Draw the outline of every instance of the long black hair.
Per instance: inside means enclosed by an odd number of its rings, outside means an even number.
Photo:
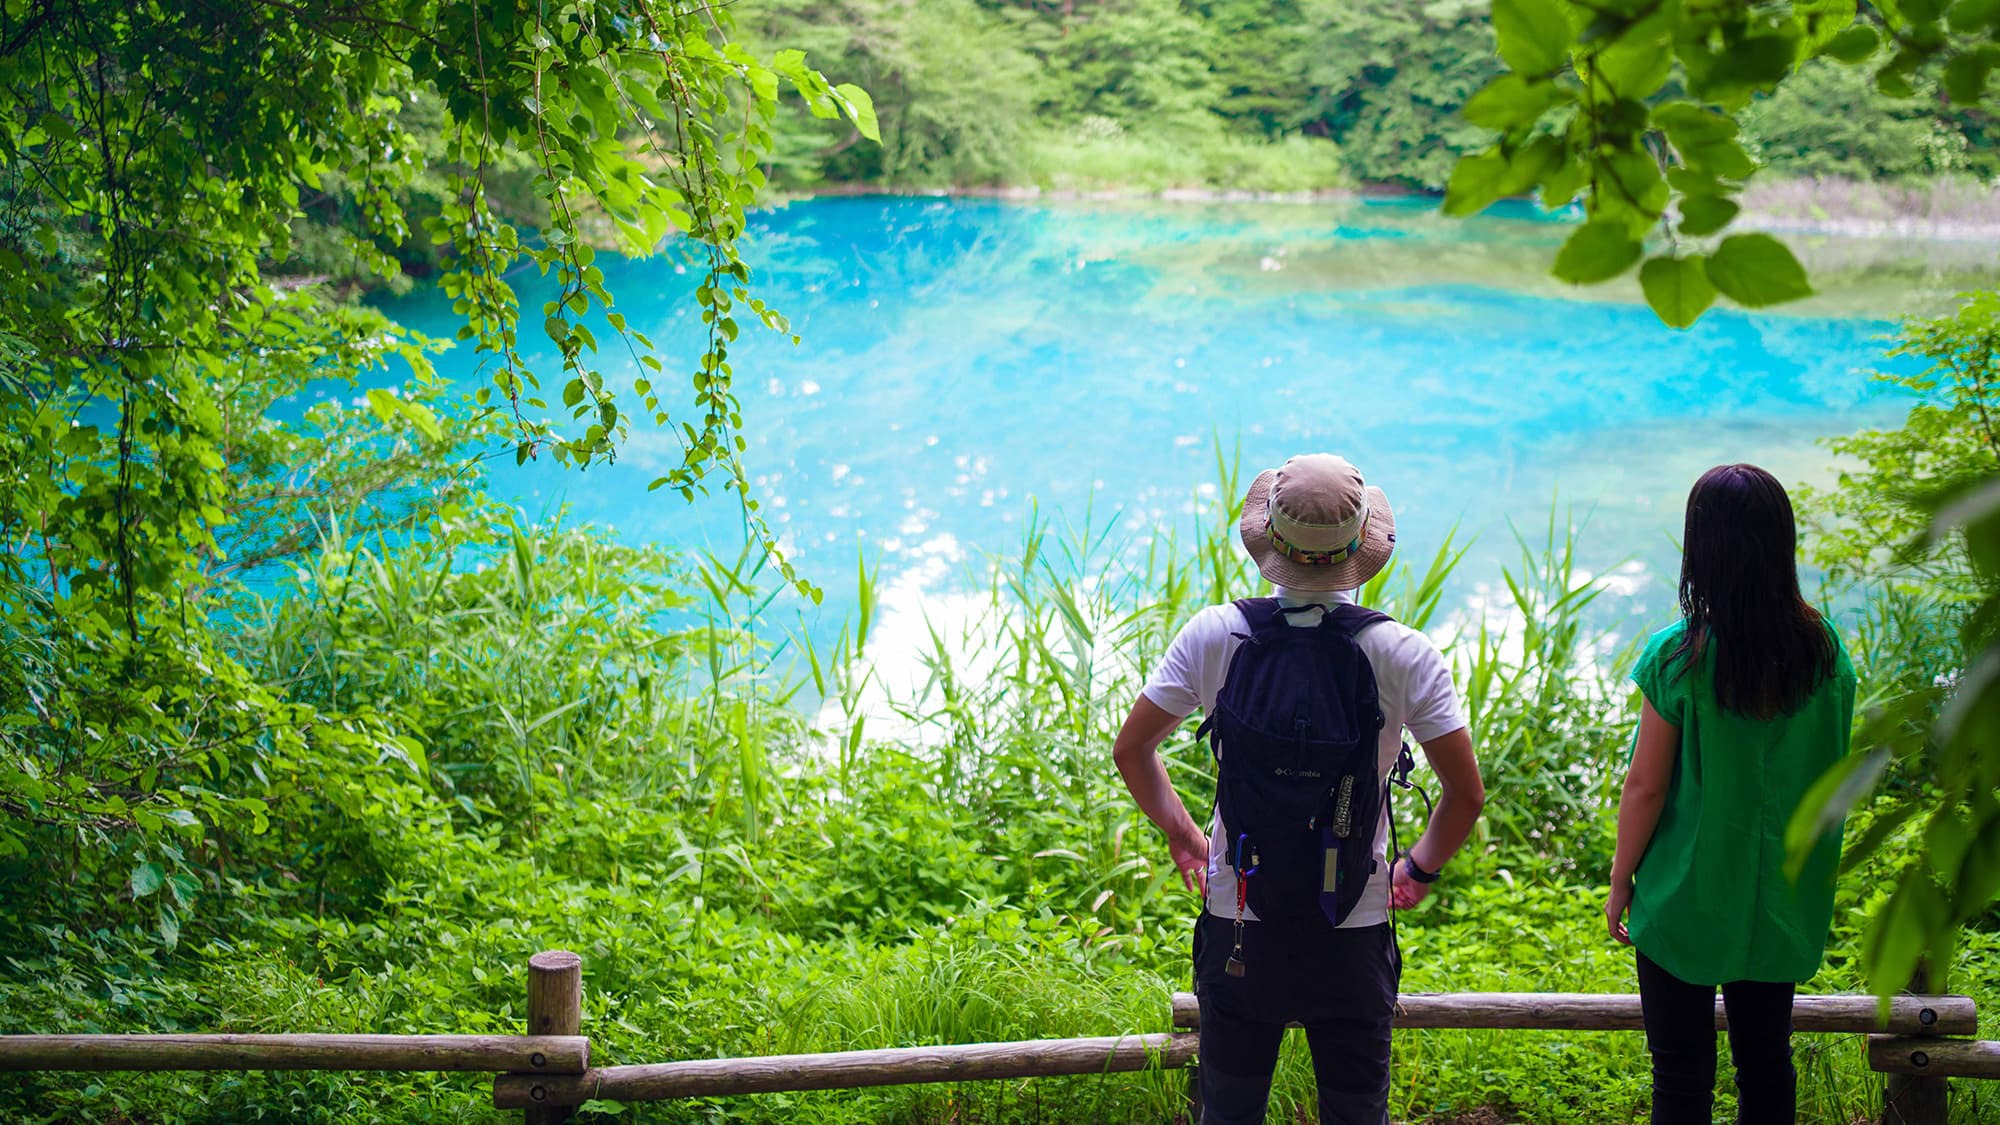
[[[1687,629],[1668,661],[1680,660],[1679,675],[1685,675],[1711,644],[1716,648],[1715,689],[1718,703],[1726,710],[1762,720],[1793,713],[1834,670],[1835,644],[1819,612],[1801,596],[1796,567],[1796,525],[1793,509],[1783,486],[1766,470],[1744,463],[1710,468],[1693,486],[1687,503],[1679,599]]]

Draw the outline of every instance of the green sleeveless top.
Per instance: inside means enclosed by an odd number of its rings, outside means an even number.
[[[1636,871],[1627,932],[1636,948],[1676,977],[1700,985],[1735,981],[1802,982],[1817,973],[1829,932],[1840,843],[1836,830],[1813,852],[1796,886],[1784,876],[1784,830],[1801,797],[1817,778],[1848,751],[1856,674],[1836,634],[1834,671],[1793,714],[1762,721],[1722,710],[1714,693],[1715,646],[1710,644],[1697,665],[1677,677],[1682,661],[1669,659],[1686,629],[1684,620],[1653,635],[1631,675],[1657,713],[1680,729],[1680,744],[1668,795],[1656,830]]]

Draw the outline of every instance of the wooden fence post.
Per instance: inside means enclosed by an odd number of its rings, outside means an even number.
[[[581,957],[573,952],[557,950],[538,952],[531,957],[529,965],[527,1012],[528,1035],[580,1035],[581,1015]],[[563,1125],[573,1119],[574,1109],[567,1107],[530,1108],[526,1110],[526,1125]]]
[[[1881,1125],[1946,1125],[1949,1099],[1948,1081],[1942,1077],[1891,1072],[1887,1077]],[[1912,992],[1929,995],[1935,982],[1927,959],[1919,959],[1909,984]]]

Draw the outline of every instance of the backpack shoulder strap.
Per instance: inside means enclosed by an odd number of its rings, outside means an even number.
[[[1255,636],[1275,627],[1284,626],[1283,613],[1278,600],[1274,597],[1237,599],[1233,604],[1244,617],[1251,635]]]
[[[1377,623],[1394,620],[1387,613],[1350,603],[1342,603],[1332,608],[1322,619],[1323,627],[1334,629],[1351,639],[1363,630]]]

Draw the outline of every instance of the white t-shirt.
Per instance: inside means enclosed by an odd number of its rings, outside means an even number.
[[[1467,726],[1446,661],[1426,635],[1399,622],[1386,621],[1362,629],[1355,641],[1373,666],[1384,723],[1379,738],[1378,766],[1385,780],[1396,763],[1405,728],[1421,745]],[[1249,624],[1233,603],[1202,609],[1180,630],[1142,690],[1142,696],[1172,715],[1184,717],[1197,709],[1212,712],[1230,662]],[[1388,809],[1386,803],[1377,826],[1376,851],[1383,858],[1342,928],[1370,926],[1387,921],[1389,896]],[[1236,877],[1224,854],[1229,836],[1218,809],[1210,833],[1207,910],[1220,917],[1235,917]],[[1294,592],[1281,588],[1274,592],[1284,606],[1345,604],[1354,601],[1349,593]],[[1300,613],[1287,618],[1294,627],[1316,627],[1322,614]],[[1255,914],[1246,907],[1244,920],[1254,920]]]

